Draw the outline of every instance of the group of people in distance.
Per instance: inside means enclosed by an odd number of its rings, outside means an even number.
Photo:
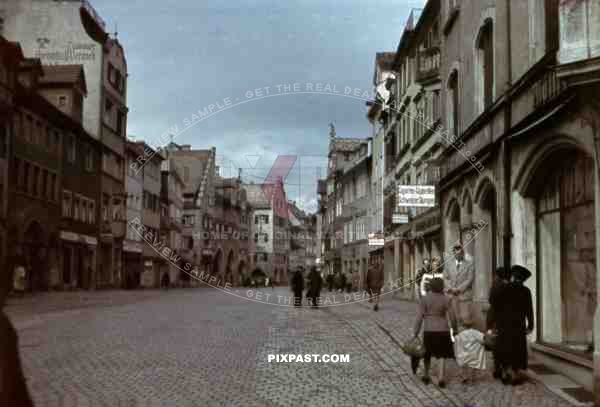
[[[475,271],[472,259],[466,257],[462,245],[458,243],[453,247],[454,257],[445,262],[443,274],[440,268],[439,260],[435,259],[417,277],[417,282],[423,282],[413,334],[412,341],[417,340],[423,329],[424,373],[421,380],[426,384],[431,383],[430,370],[432,357],[439,359],[439,369],[438,386],[444,388],[446,381],[446,359],[454,359],[461,368],[463,384],[475,381],[475,371],[487,369],[486,348],[491,348],[494,362],[493,376],[506,384],[516,385],[522,382],[524,377],[523,372],[528,367],[527,336],[532,332],[534,324],[532,298],[530,290],[523,284],[532,274],[524,267],[515,264],[510,269],[498,268],[495,273],[495,280],[490,291],[489,302],[490,306],[486,318],[486,334],[474,328],[473,309],[473,286]],[[420,360],[413,357],[412,362],[413,374],[417,373]]]
[[[312,266],[307,278],[307,294],[306,294],[308,305],[310,305],[314,308],[318,307],[320,300],[320,294],[323,284],[323,280],[316,267]],[[299,267],[292,277],[291,285],[294,296],[294,306],[299,307],[302,305],[302,297],[305,286],[304,267]]]

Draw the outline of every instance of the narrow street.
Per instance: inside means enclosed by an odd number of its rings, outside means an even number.
[[[493,380],[490,373],[479,375],[476,385],[464,386],[456,376],[456,367],[451,362],[450,379],[446,390],[433,385],[425,386],[410,370],[409,360],[397,345],[409,337],[414,319],[415,305],[386,296],[378,313],[373,312],[366,302],[318,309],[285,307],[251,302],[208,288],[166,291],[108,291],[41,294],[33,298],[10,299],[6,309],[19,333],[24,368],[36,407],[95,406],[358,406],[476,406],[481,407],[568,406],[536,382],[508,388]],[[268,363],[268,354],[349,354],[350,363]],[[287,288],[276,288],[276,294],[289,295]]]

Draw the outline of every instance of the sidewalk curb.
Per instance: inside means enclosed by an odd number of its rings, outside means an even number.
[[[544,380],[544,375],[537,374],[530,369],[525,372],[528,378],[533,381],[538,383],[543,386],[558,397],[569,403],[574,406],[579,407],[594,407],[596,403],[592,402],[582,402],[577,400],[565,392],[562,387],[557,386],[551,384]],[[550,376],[563,376],[558,373]],[[574,388],[579,388],[577,387],[571,387]]]

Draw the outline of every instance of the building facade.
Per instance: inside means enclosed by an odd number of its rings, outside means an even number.
[[[365,282],[369,257],[368,242],[368,228],[371,222],[368,209],[371,205],[371,196],[370,181],[372,160],[371,155],[371,139],[357,144],[355,149],[348,153],[344,153],[343,159],[350,162],[341,172],[338,181],[341,186],[343,200],[341,216],[337,219],[343,223],[343,248],[341,252],[342,260],[342,272],[346,275],[347,281],[351,281],[355,289],[363,287]]]
[[[180,168],[183,174],[183,189],[182,193],[183,199],[182,235],[183,245],[181,255],[184,261],[192,265],[205,274],[213,274],[213,264],[218,260],[216,256],[217,252],[211,244],[210,233],[212,223],[208,214],[209,207],[215,204],[215,192],[213,185],[216,174],[215,162],[216,158],[216,147],[206,150],[193,150],[190,145],[178,145],[171,142],[164,151],[166,158],[174,160],[176,166]],[[191,284],[196,285],[198,280],[191,278]]]
[[[148,158],[140,169],[143,174],[143,190],[142,217],[141,221],[145,228],[143,249],[142,253],[144,268],[141,284],[144,288],[157,287],[160,285],[160,271],[162,266],[166,261],[157,248],[156,242],[161,242],[160,220],[161,208],[160,196],[161,192],[161,165],[163,158],[160,153],[153,150],[150,146],[143,142],[136,142],[139,146],[143,148],[145,156]]]
[[[4,34],[9,40],[20,41],[25,54],[40,59],[44,65],[61,65],[79,63],[83,65],[88,94],[83,103],[83,125],[88,134],[102,142],[101,221],[102,232],[97,251],[97,264],[95,270],[94,287],[120,286],[121,282],[121,262],[122,242],[125,236],[126,207],[125,182],[125,134],[127,110],[126,104],[127,70],[123,48],[116,38],[111,38],[107,32],[105,23],[87,0],[74,0],[58,2],[47,0],[4,0],[2,12]],[[57,95],[65,100],[66,95]]]
[[[46,99],[74,121],[70,126],[63,128],[61,206],[58,276],[51,276],[51,287],[58,287],[64,289],[87,289],[92,288],[97,254],[100,204],[99,200],[102,146],[99,141],[90,136],[82,126],[82,111],[83,101],[87,91],[82,65],[56,65],[43,67],[45,75],[40,82],[40,92]]]
[[[11,43],[0,35],[0,81],[1,85],[0,102],[0,191],[2,195],[0,199],[0,260],[4,260],[15,252],[14,241],[10,238],[11,234],[9,218],[9,193],[11,189],[9,183],[15,179],[11,171],[15,129],[13,119],[16,106],[16,97],[18,89],[18,79],[20,66],[24,58],[21,48],[17,43]],[[13,261],[9,261],[8,269],[3,272],[9,272],[13,266]]]
[[[127,168],[126,187],[127,198],[126,200],[127,210],[126,214],[127,224],[125,238],[123,242],[122,262],[123,266],[123,277],[126,288],[138,288],[141,283],[141,278],[143,271],[143,248],[144,240],[142,235],[131,225],[142,224],[143,214],[143,173],[138,158],[144,156],[143,147],[139,144],[129,140],[126,145]]]
[[[160,217],[161,239],[170,250],[169,258],[162,265],[161,275],[168,272],[170,283],[178,286],[182,284],[190,282],[190,276],[182,271],[185,263],[180,253],[183,248],[182,230],[183,210],[183,192],[184,184],[181,171],[173,158],[165,159],[161,164],[161,213]]]
[[[597,98],[600,67],[599,8],[594,0],[560,1],[533,0],[526,2],[493,1],[477,2],[442,1],[440,7],[440,18],[442,55],[440,67],[442,103],[442,125],[451,143],[444,148],[440,192],[442,248],[447,250],[457,239],[464,243],[475,264],[476,276],[474,285],[476,318],[483,325],[493,273],[496,267],[520,264],[531,270],[534,275],[526,282],[534,297],[536,325],[531,346],[537,358],[567,375],[600,397],[600,352],[595,338],[600,334],[600,321],[597,310],[598,262],[598,159],[598,107]]]

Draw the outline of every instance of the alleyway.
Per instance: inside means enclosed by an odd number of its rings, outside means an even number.
[[[352,304],[315,310],[307,308],[298,309],[249,302],[209,288],[167,291],[52,293],[39,296],[36,301],[12,299],[6,309],[19,331],[26,376],[37,406],[189,406],[452,406],[561,406],[566,404],[538,384],[530,383],[514,388],[493,382],[489,374],[480,376],[477,386],[466,387],[454,379],[443,391],[433,385],[425,386],[410,371],[409,361],[398,348],[397,342],[405,340],[410,333],[415,310],[414,304],[385,297],[381,312],[375,313],[366,304]],[[349,354],[350,363],[268,363],[267,354]],[[284,287],[277,292],[286,295]]]

